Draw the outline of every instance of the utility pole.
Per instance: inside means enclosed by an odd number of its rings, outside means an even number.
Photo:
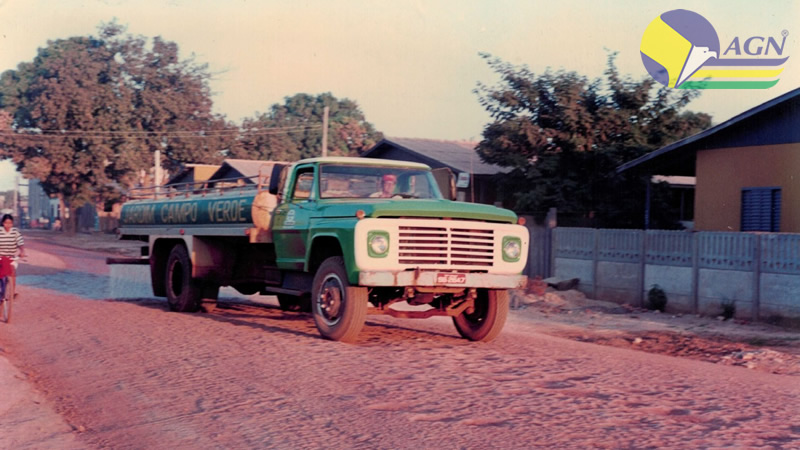
[[[13,200],[12,198],[13,205],[12,209],[13,213],[16,217],[17,225],[19,225],[20,216],[19,211],[20,210],[19,203],[19,192],[20,186],[19,179],[19,175],[15,175],[15,188],[13,192]]]
[[[159,186],[160,186],[163,175],[162,176],[161,157],[161,150],[155,150],[154,161],[154,183],[153,183],[155,187],[154,192],[156,199],[160,190]]]
[[[473,157],[475,152],[473,151],[474,152],[470,152],[470,181],[471,197],[471,201],[472,203],[476,203],[475,197],[474,176],[474,170]]]
[[[328,125],[329,107],[325,105],[323,112],[323,126],[322,133],[323,131],[322,140],[322,156],[325,157],[327,156],[328,136]]]
[[[24,224],[26,227],[30,226],[28,222],[23,223],[24,220],[30,220],[30,182],[26,179],[22,180],[26,182],[20,182],[20,176],[17,174],[16,179],[17,190],[15,195],[17,199],[16,202],[16,213],[17,227],[22,228]],[[25,194],[22,193],[23,188],[26,190]]]

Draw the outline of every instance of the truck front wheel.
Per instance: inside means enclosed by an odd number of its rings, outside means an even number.
[[[353,342],[364,325],[368,304],[368,293],[365,287],[351,286],[348,281],[343,259],[341,256],[327,258],[320,266],[314,278],[312,290],[312,313],[317,327],[321,335],[328,339],[346,342]]]
[[[167,262],[165,282],[166,282],[167,299],[170,310],[180,312],[195,312],[201,309],[203,293],[201,287],[192,280],[192,264],[186,248],[182,245],[177,245],[172,248]]]
[[[474,301],[474,307],[467,310],[457,316],[453,317],[453,321],[458,332],[462,337],[474,341],[490,341],[497,337],[505,324],[509,310],[509,293],[505,290],[495,290],[479,289],[477,297]]]

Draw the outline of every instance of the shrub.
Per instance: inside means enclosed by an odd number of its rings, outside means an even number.
[[[665,291],[656,284],[652,286],[648,293],[648,302],[647,307],[651,310],[658,310],[664,313],[667,302],[667,297]]]
[[[721,303],[721,307],[722,311],[721,316],[726,320],[734,318],[736,312],[736,308],[735,301],[733,300],[724,299]]]

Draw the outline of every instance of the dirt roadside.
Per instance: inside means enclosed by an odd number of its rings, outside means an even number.
[[[73,430],[46,400],[43,394],[34,388],[27,375],[16,368],[2,356],[2,348],[0,348],[0,392],[2,396],[0,403],[0,448],[80,448],[73,434]]]
[[[725,320],[721,317],[712,317],[689,314],[671,314],[586,298],[581,292],[573,290],[559,291],[548,289],[544,296],[517,291],[513,293],[517,309],[512,312],[532,322],[538,332],[573,340],[698,360],[778,374],[800,376],[800,330],[741,320]]]
[[[717,317],[705,317],[689,314],[658,313],[630,306],[589,299],[576,290],[560,291],[549,290],[542,296],[519,291],[512,292],[512,304],[517,306],[511,313],[533,323],[539,332],[580,341],[711,362],[779,374],[800,375],[800,330],[738,320],[721,320]],[[26,236],[33,239],[43,239],[60,245],[127,256],[138,256],[141,242],[121,241],[114,235],[99,233],[70,235],[44,231],[27,231]]]

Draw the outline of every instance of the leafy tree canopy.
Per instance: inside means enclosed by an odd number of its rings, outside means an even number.
[[[246,159],[267,159],[292,161],[321,155],[323,113],[325,105],[329,107],[328,155],[351,156],[358,155],[369,149],[382,138],[382,134],[376,131],[373,125],[367,121],[356,103],[348,99],[337,99],[330,92],[314,96],[302,93],[290,97],[286,97],[284,103],[273,105],[268,112],[243,120],[241,140],[231,149],[231,156]]]
[[[615,65],[615,54],[609,55],[605,78],[592,80],[574,72],[548,71],[538,76],[524,66],[515,66],[483,53],[482,56],[501,78],[499,85],[489,86],[479,83],[475,91],[481,104],[494,120],[485,127],[477,152],[483,161],[514,169],[500,181],[506,192],[512,192],[513,208],[541,216],[551,207],[557,207],[560,217],[593,218],[595,225],[611,227],[642,227],[644,214],[644,181],[631,175],[617,175],[615,170],[617,166],[677,140],[699,132],[711,125],[711,116],[683,110],[698,93],[691,90],[677,91],[664,87],[655,90],[655,81],[650,78],[637,81],[621,77]],[[666,204],[653,205],[653,211],[665,213]],[[666,222],[654,224],[663,227],[675,226]],[[657,203],[665,193],[657,192],[655,196]]]
[[[40,49],[34,59],[0,75],[0,107],[10,114],[11,120],[0,131],[0,156],[12,159],[25,176],[39,179],[47,192],[61,196],[69,204],[72,199],[89,199],[114,180],[130,186],[141,169],[152,167],[154,150],[161,150],[164,156],[163,165],[169,169],[185,162],[222,160],[222,152],[231,142],[230,125],[211,113],[211,102],[207,67],[191,60],[179,61],[177,45],[157,37],[152,40],[124,34],[125,30],[114,22],[100,27],[98,36],[78,37],[49,41],[46,47]]]

